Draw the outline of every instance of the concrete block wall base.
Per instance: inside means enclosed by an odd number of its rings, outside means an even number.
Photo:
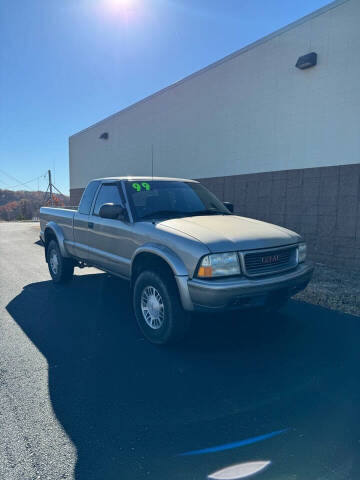
[[[286,227],[300,233],[308,243],[309,255],[313,260],[330,265],[360,270],[360,163],[355,164],[269,172],[226,177],[204,178],[198,179],[222,200],[234,203],[235,213],[239,215],[254,218]]]
[[[309,257],[315,261],[334,266],[360,270],[360,163],[355,164],[259,173],[197,179],[223,201],[231,201],[234,205],[236,214],[261,220],[283,226],[300,233],[308,243]],[[78,205],[84,188],[70,189],[71,205]]]
[[[79,205],[81,198],[83,191],[84,193],[84,188],[76,188],[74,189],[70,189],[70,203],[75,206]]]

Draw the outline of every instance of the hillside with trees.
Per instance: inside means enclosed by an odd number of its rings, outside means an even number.
[[[45,196],[45,192],[39,191],[20,191],[4,190],[0,189],[0,221],[30,220],[39,216],[39,212],[40,206],[49,205],[49,196]],[[58,194],[53,197],[55,206],[66,206],[70,204],[70,200],[68,196]]]

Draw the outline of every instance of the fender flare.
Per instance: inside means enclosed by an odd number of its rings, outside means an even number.
[[[131,259],[130,269],[132,273],[134,262],[138,255],[142,253],[150,253],[155,255],[163,259],[169,266],[172,270],[175,276],[188,276],[188,272],[184,263],[176,253],[169,248],[163,245],[149,242],[136,249]]]
[[[46,237],[46,231],[49,230],[52,232],[56,239],[58,243],[60,250],[62,256],[67,258],[71,256],[67,252],[65,245],[65,239],[62,231],[58,224],[52,221],[51,221],[46,224],[46,226],[44,230],[44,240]]]
[[[131,274],[130,278],[132,278],[133,263],[139,254],[144,253],[150,253],[159,257],[167,263],[173,272],[180,296],[180,300],[184,309],[191,312],[194,308],[190,295],[187,283],[189,274],[184,263],[176,253],[169,248],[163,245],[154,243],[148,243],[135,250],[131,262],[130,270]]]

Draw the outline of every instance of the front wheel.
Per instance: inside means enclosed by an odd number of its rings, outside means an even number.
[[[135,315],[139,326],[144,336],[151,342],[155,344],[164,344],[173,343],[181,340],[187,332],[190,324],[189,313],[184,311],[181,305],[177,288],[174,278],[165,272],[160,275],[151,271],[145,271],[140,274],[136,280],[133,291],[133,303]]]
[[[54,283],[60,284],[69,282],[73,278],[74,264],[72,259],[63,257],[61,254],[58,244],[55,240],[51,240],[47,248],[47,259],[49,271]]]

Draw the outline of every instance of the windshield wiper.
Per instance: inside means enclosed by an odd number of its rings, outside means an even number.
[[[178,217],[179,216],[183,216],[187,215],[187,212],[176,211],[172,210],[160,210],[158,211],[157,211],[146,214],[139,218],[140,220],[147,219],[166,217],[170,216],[170,217],[174,216]]]
[[[211,215],[230,215],[230,213],[212,209],[208,209],[204,210],[195,211],[191,212],[188,212],[188,216],[192,216]]]
[[[165,210],[161,210],[154,212],[146,214],[138,219],[140,220],[151,219],[165,217],[187,217],[207,215],[230,215],[230,213],[224,212],[218,210],[212,209],[203,209],[205,210],[193,211],[183,211]]]

